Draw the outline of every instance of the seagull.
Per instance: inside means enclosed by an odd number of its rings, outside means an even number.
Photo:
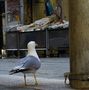
[[[36,75],[35,75],[37,70],[40,68],[41,64],[40,58],[39,57],[37,53],[35,48],[37,45],[35,41],[31,41],[27,44],[28,52],[26,56],[26,57],[23,58],[18,61],[15,67],[11,70],[10,70],[9,74],[12,75],[13,74],[20,73],[20,72],[24,74],[24,79],[25,85],[27,85],[26,80],[26,73],[33,73],[35,81],[35,85],[38,85],[37,78],[36,80]]]

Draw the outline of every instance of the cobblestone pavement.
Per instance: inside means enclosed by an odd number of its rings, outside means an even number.
[[[8,72],[12,69],[12,67],[16,66],[15,65],[15,61],[16,62],[20,59],[0,59],[0,90],[75,90],[73,89],[72,89],[68,86],[70,85],[65,85],[64,82],[64,74],[65,72],[69,72],[69,58],[41,58],[42,65],[40,69],[38,70],[37,75],[37,79],[39,83],[39,85],[37,86],[34,85],[34,80],[32,76],[32,74],[27,74],[27,83],[29,84],[28,86],[24,86],[24,82],[23,75],[22,73],[11,75],[10,76]]]

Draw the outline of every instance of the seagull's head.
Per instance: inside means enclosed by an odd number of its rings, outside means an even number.
[[[27,56],[31,55],[29,56],[36,56],[34,57],[38,58],[39,61],[39,58],[35,48],[37,45],[35,41],[31,41],[27,44],[28,52]]]
[[[30,41],[27,45],[28,50],[31,49],[35,48],[37,45],[35,41]]]

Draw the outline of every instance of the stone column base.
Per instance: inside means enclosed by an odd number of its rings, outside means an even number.
[[[89,89],[89,81],[84,81],[76,80],[72,80],[70,83],[70,85],[72,88],[81,89]]]
[[[84,74],[82,73],[78,74],[70,73],[69,76],[70,85],[72,88],[81,89],[89,89],[89,74]]]

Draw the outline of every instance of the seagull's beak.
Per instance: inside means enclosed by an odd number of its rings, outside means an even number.
[[[38,46],[37,42],[35,45],[36,46]]]

